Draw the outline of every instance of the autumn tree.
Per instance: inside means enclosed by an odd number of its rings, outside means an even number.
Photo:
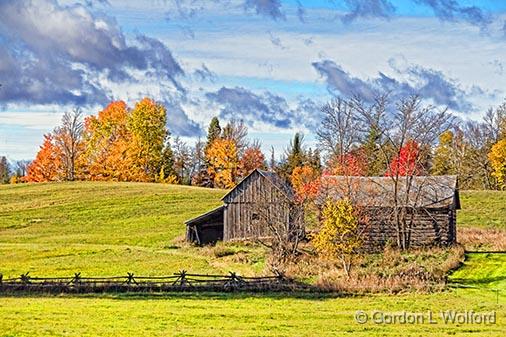
[[[433,165],[432,163],[431,173],[435,175],[441,175],[456,174],[456,170],[453,164],[452,158],[454,155],[453,147],[454,139],[454,135],[451,130],[447,130],[441,134],[439,138],[439,142],[434,152]]]
[[[132,180],[130,173],[130,169],[132,166],[132,159],[129,150],[132,137],[128,127],[128,109],[126,103],[122,101],[112,102],[99,112],[97,116],[91,116],[85,119],[84,144],[85,149],[80,162],[85,179],[94,180],[106,180],[127,181]]]
[[[361,149],[357,149],[350,152],[339,155],[337,155],[329,160],[329,172],[334,175],[343,176],[363,176],[367,174],[367,159],[363,150]]]
[[[214,140],[210,147],[206,151],[206,156],[208,164],[208,173],[213,179],[214,186],[220,188],[232,188],[236,183],[237,174],[239,163],[237,148],[235,142],[231,139],[218,138]]]
[[[391,106],[387,96],[381,96],[376,99],[371,107],[358,98],[354,98],[352,103],[359,117],[371,125],[377,127],[381,136],[379,150],[385,161],[389,166],[385,171],[392,181],[392,187],[387,196],[393,206],[391,217],[396,226],[397,234],[397,245],[402,249],[409,248],[412,229],[411,225],[415,212],[408,211],[410,193],[404,193],[402,198],[400,190],[410,191],[414,190],[413,183],[413,175],[426,174],[427,168],[425,164],[429,150],[441,134],[449,129],[453,124],[453,119],[446,109],[439,110],[432,106],[424,106],[420,97],[414,96],[402,98]]]
[[[506,137],[493,145],[489,154],[489,158],[493,169],[493,174],[497,181],[499,189],[506,190]]]
[[[422,171],[420,156],[420,149],[418,143],[412,140],[408,140],[400,149],[397,155],[393,157],[391,161],[388,169],[385,175],[388,176],[410,176],[419,175]]]
[[[327,258],[336,258],[341,261],[345,274],[349,277],[353,261],[354,255],[357,254],[359,249],[362,245],[362,235],[359,223],[359,217],[350,200],[344,199],[336,201],[328,199],[323,207],[322,216],[322,224],[320,230],[312,238],[312,243],[318,253]]]
[[[260,148],[260,143],[255,143],[244,150],[243,154],[240,159],[238,169],[238,173],[241,178],[243,178],[247,176],[256,169],[265,169],[266,165],[265,164],[265,158]]]
[[[299,202],[303,203],[307,200],[313,201],[316,197],[319,187],[319,183],[320,173],[316,169],[309,165],[304,165],[295,168],[292,173],[290,181],[292,186],[295,193],[296,198]]]
[[[61,121],[61,125],[56,128],[53,133],[54,141],[61,151],[61,161],[65,174],[65,180],[73,181],[75,178],[76,168],[76,164],[79,158],[78,158],[83,151],[83,144],[82,140],[83,134],[83,129],[84,125],[82,119],[82,109],[76,108],[69,112],[65,112]]]
[[[44,137],[44,141],[39,150],[34,161],[31,162],[27,169],[26,182],[40,182],[57,181],[62,180],[65,176],[65,174],[61,160],[62,156],[61,149],[56,146],[52,135],[47,133]]]
[[[129,144],[129,150],[132,160],[131,173],[135,181],[155,181],[163,169],[165,171],[169,169],[168,165],[164,165],[164,151],[168,146],[168,131],[166,127],[166,110],[164,106],[155,102],[149,98],[145,98],[136,104],[129,115],[128,122],[128,128],[132,136],[131,142]]]

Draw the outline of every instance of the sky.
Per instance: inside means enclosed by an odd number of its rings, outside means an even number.
[[[419,93],[426,103],[445,108],[463,120],[480,118],[488,108],[502,103],[506,95],[506,1],[436,0],[196,0],[95,1],[55,0],[0,0],[0,153],[10,160],[33,159],[42,141],[42,136],[57,126],[64,112],[80,106],[86,115],[96,114],[113,100],[124,100],[131,106],[142,97],[149,96],[167,107],[167,125],[172,137],[179,136],[190,144],[205,136],[209,120],[216,115],[224,123],[232,119],[242,120],[247,124],[251,138],[260,140],[266,154],[273,146],[277,155],[281,154],[296,131],[304,133],[307,146],[316,147],[315,132],[319,125],[322,105],[334,98],[361,95],[367,102],[378,92],[390,91],[395,98]]]

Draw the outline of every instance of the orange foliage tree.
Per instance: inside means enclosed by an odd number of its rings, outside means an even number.
[[[367,159],[364,153],[361,149],[358,149],[345,154],[334,157],[331,161],[330,166],[331,168],[330,173],[334,175],[345,176],[361,176],[366,175],[367,169]]]
[[[208,164],[208,173],[213,179],[215,187],[222,188],[231,188],[235,186],[236,182],[238,168],[239,164],[237,148],[234,140],[219,138],[214,140],[210,146],[206,149],[205,153]]]
[[[263,154],[258,146],[253,146],[247,148],[244,152],[240,160],[238,169],[238,173],[241,178],[245,177],[253,171],[258,168],[260,169],[265,168],[265,158]]]
[[[291,181],[295,194],[297,201],[302,202],[315,199],[319,190],[320,184],[320,175],[318,171],[313,167],[308,165],[304,165],[295,168],[292,173],[291,177]]]
[[[131,180],[129,172],[131,165],[131,161],[127,150],[131,140],[131,135],[127,128],[128,116],[128,110],[126,104],[122,101],[117,101],[111,103],[96,115],[88,117],[85,121],[85,152],[78,165],[83,172],[85,179],[94,180],[109,180],[126,181]]]
[[[57,147],[51,134],[46,134],[44,137],[44,141],[37,154],[35,160],[30,163],[27,169],[27,174],[25,178],[26,182],[40,182],[57,181],[63,179],[64,174],[61,160],[62,156],[61,149]]]

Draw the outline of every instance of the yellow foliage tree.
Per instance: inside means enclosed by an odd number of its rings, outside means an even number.
[[[349,276],[354,255],[361,246],[362,242],[361,233],[359,227],[359,218],[350,201],[346,199],[335,201],[329,198],[326,202],[322,211],[322,224],[319,232],[313,236],[312,243],[319,255],[339,259],[347,276]]]
[[[129,117],[128,128],[132,135],[132,142],[129,144],[133,165],[130,172],[134,175],[133,180],[138,181],[154,181],[159,175],[163,166],[163,158],[164,150],[168,136],[168,131],[166,127],[166,110],[164,106],[155,102],[149,98],[145,98],[136,104]]]
[[[215,187],[222,188],[230,188],[234,187],[236,183],[237,171],[239,164],[238,153],[236,143],[231,139],[226,139],[218,138],[213,141],[211,145],[207,148],[205,153],[208,164],[208,173],[213,179]]]
[[[494,171],[492,173],[497,180],[498,186],[501,190],[506,190],[506,139],[502,139],[492,146],[489,154],[489,158],[492,167]]]

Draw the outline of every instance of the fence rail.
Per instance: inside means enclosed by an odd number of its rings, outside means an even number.
[[[245,277],[232,272],[226,275],[215,275],[193,274],[183,270],[172,275],[164,276],[137,276],[132,273],[128,273],[124,276],[100,277],[87,277],[77,273],[70,277],[31,277],[29,273],[23,274],[16,278],[4,279],[0,273],[0,293],[21,292],[92,293],[102,292],[155,291],[159,292],[180,291],[220,291],[224,292],[237,291],[300,291],[308,290],[307,286],[297,283],[281,274],[272,276],[254,277]]]

